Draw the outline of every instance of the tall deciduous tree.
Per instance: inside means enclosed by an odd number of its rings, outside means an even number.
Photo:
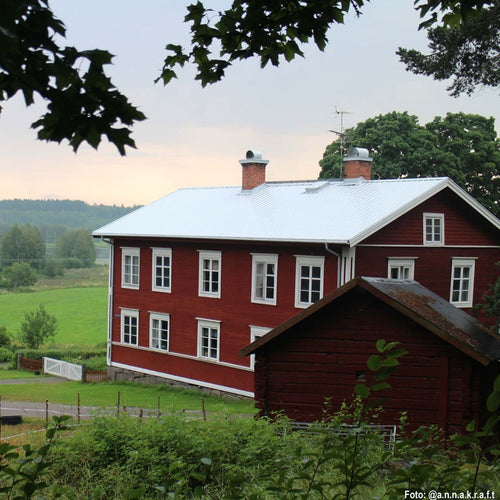
[[[26,262],[36,268],[41,268],[45,261],[46,253],[45,244],[38,228],[28,224],[24,226],[16,225],[3,234],[0,252],[2,266],[10,265],[15,262]]]
[[[77,230],[69,230],[59,236],[56,243],[56,256],[60,258],[74,258],[78,259],[82,262],[84,267],[90,267],[94,264],[96,257],[96,251],[93,239],[87,230],[83,229]]]
[[[372,177],[376,179],[414,177],[449,176],[470,194],[496,215],[500,215],[500,143],[494,127],[494,118],[488,118],[478,115],[459,113],[455,114],[449,113],[444,117],[437,117],[431,122],[425,125],[420,125],[417,117],[406,113],[393,112],[368,119],[345,132],[350,145],[367,148],[373,158],[372,169]],[[321,167],[320,178],[339,177],[340,149],[340,141],[336,140],[326,148],[323,157],[319,162]]]
[[[496,87],[500,86],[500,2],[496,0],[490,7],[483,10],[476,16],[472,16],[459,26],[451,27],[437,27],[429,29],[427,34],[429,41],[430,54],[424,54],[416,50],[400,48],[397,52],[408,71],[432,77],[437,80],[445,80],[452,79],[452,84],[447,88],[451,95],[457,97],[462,93],[471,94],[479,87],[483,86]]]

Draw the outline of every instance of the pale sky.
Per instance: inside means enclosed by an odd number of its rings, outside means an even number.
[[[51,0],[50,5],[67,27],[67,43],[81,49],[107,49],[116,56],[109,72],[115,85],[149,118],[135,127],[133,135],[138,147],[122,158],[113,146],[103,142],[97,151],[83,145],[76,156],[65,142],[60,145],[39,142],[30,125],[45,109],[26,109],[21,98],[4,103],[0,121],[0,199],[77,199],[92,203],[133,205],[149,203],[181,187],[241,184],[241,160],[248,149],[259,149],[268,161],[267,180],[316,179],[319,173],[319,162],[326,147],[335,137],[328,129],[340,130],[340,118],[335,109],[350,112],[344,115],[344,128],[351,127],[368,118],[396,110],[417,115],[422,125],[449,112],[475,113],[495,117],[497,130],[500,130],[500,102],[498,90],[481,90],[472,97],[451,98],[446,91],[446,84],[406,72],[395,53],[398,47],[426,49],[427,36],[417,30],[419,20],[411,0],[374,0],[364,8],[361,18],[350,17],[343,26],[330,29],[328,48],[322,53],[313,45],[306,46],[306,58],[261,70],[258,61],[235,63],[222,82],[203,89],[193,78],[194,69],[187,67],[178,71],[178,79],[166,86],[153,83],[161,71],[167,43],[188,44],[189,26],[183,22],[187,0],[149,0],[139,5],[136,0]],[[219,0],[205,0],[206,5],[220,10],[231,2]]]

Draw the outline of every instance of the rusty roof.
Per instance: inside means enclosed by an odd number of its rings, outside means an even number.
[[[492,361],[500,361],[500,336],[494,333],[485,325],[478,320],[434,293],[416,281],[410,280],[394,280],[385,278],[357,277],[338,289],[325,296],[323,299],[284,322],[256,341],[241,350],[240,355],[246,355],[254,353],[261,347],[292,327],[311,316],[324,307],[358,286],[387,304],[484,365],[488,365]]]

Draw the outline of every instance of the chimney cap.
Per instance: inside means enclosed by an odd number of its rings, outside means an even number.
[[[372,157],[369,157],[369,153],[368,149],[364,148],[352,147],[347,152],[347,156],[342,160],[345,161],[351,161],[355,160],[360,161],[372,161]]]
[[[243,165],[246,164],[263,164],[268,165],[266,164],[270,161],[262,159],[262,152],[257,150],[248,150],[246,153],[246,158],[238,162]]]

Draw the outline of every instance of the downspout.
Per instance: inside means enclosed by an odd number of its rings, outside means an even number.
[[[327,242],[325,242],[324,245],[327,252],[337,257],[338,268],[337,271],[337,288],[340,287],[341,277],[341,262],[342,258],[341,255],[329,248]]]
[[[110,245],[109,263],[108,292],[108,311],[107,334],[107,363],[108,367],[111,365],[112,353],[111,354],[112,346],[112,339],[113,305],[113,294],[114,272],[114,241],[105,239],[104,237],[99,237],[102,241]]]

